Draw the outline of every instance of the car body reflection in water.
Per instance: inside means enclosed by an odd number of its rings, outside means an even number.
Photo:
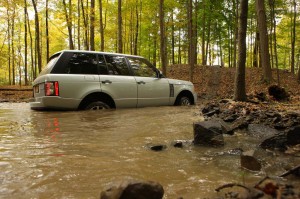
[[[165,190],[165,198],[203,198],[216,196],[214,189],[229,182],[245,182],[255,184],[259,179],[264,177],[266,173],[262,172],[253,175],[241,170],[239,156],[216,155],[223,151],[236,148],[250,149],[256,147],[256,143],[244,136],[237,136],[226,137],[226,146],[222,148],[195,147],[188,145],[181,148],[174,148],[171,143],[175,140],[192,140],[193,136],[192,122],[201,120],[198,107],[166,107],[112,110],[97,112],[90,111],[74,112],[39,112],[30,110],[29,104],[0,104],[0,198],[99,198],[100,192],[108,187],[125,179],[133,178],[156,181],[162,184]],[[151,151],[146,146],[152,143],[158,143],[168,146],[164,151],[158,152]],[[276,165],[276,158],[273,160],[274,164],[269,166],[268,174],[274,174],[282,172],[282,165]],[[290,157],[286,162],[296,161]]]

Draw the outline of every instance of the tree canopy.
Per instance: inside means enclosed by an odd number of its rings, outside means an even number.
[[[2,0],[0,4],[0,50],[1,54],[0,61],[0,84],[26,84],[31,82],[43,68],[52,53],[65,49],[80,49],[113,52],[120,52],[130,54],[137,54],[147,58],[158,67],[173,64],[218,65],[226,67],[236,67],[237,59],[238,23],[239,0],[192,0],[188,1],[176,0],[153,1],[149,0],[65,0]],[[296,0],[270,0],[263,1],[266,9],[267,31],[269,39],[268,47],[270,55],[270,63],[272,68],[286,69],[295,73],[298,72],[300,55],[300,32],[299,20],[300,2]],[[257,12],[254,0],[248,0],[249,4],[246,37],[247,48],[246,67],[262,67],[259,44],[261,38],[258,32]]]

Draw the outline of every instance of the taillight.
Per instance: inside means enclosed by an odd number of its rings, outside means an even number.
[[[57,81],[53,82],[45,82],[45,95],[48,96],[59,96],[59,85]]]

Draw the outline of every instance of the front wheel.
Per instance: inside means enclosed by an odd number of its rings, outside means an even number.
[[[89,104],[85,107],[85,110],[99,110],[110,109],[110,106],[105,103],[100,101],[95,101],[97,102],[93,102]]]
[[[176,105],[181,106],[188,106],[192,105],[191,99],[190,98],[185,96],[181,96],[177,101]]]

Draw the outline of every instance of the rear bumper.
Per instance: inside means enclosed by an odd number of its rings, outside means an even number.
[[[78,108],[80,101],[80,100],[73,99],[69,98],[64,98],[53,96],[47,96],[43,97],[39,97],[31,99],[29,105],[30,103],[30,108],[33,110],[46,110],[50,109],[63,110],[75,110]]]

